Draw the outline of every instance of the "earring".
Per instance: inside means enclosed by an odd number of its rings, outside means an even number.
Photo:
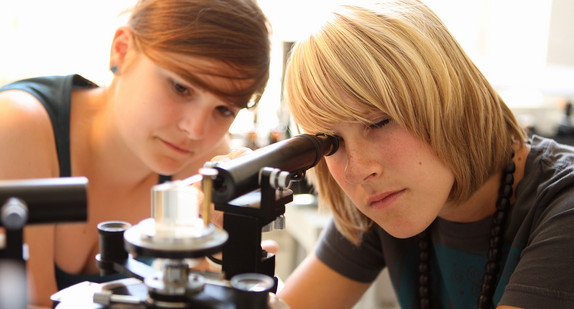
[[[116,66],[112,66],[111,65],[110,70],[114,75],[118,72],[118,67]]]

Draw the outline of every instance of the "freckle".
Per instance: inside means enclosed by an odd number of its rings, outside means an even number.
[[[420,165],[422,165],[422,162],[417,163]]]

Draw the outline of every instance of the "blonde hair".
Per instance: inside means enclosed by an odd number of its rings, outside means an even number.
[[[363,112],[346,103],[351,99],[367,111],[380,110],[402,126],[430,145],[437,155],[453,172],[455,179],[449,199],[455,202],[465,200],[494,173],[503,169],[511,155],[512,142],[524,143],[526,136],[508,107],[465,53],[441,21],[427,6],[416,0],[387,1],[369,6],[345,5],[336,10],[320,30],[294,46],[285,78],[285,97],[295,121],[300,129],[308,133],[334,133],[329,130],[338,122],[353,119],[369,124]],[[360,243],[360,234],[372,226],[372,222],[355,208],[331,176],[323,159],[314,170],[315,181],[322,205],[329,205],[333,213],[336,225],[343,235],[356,244]]]
[[[224,1],[208,0],[139,0],[132,12],[128,24],[132,31],[137,48],[159,65],[178,74],[190,82],[226,99],[241,107],[246,107],[250,103],[257,104],[266,86],[269,75],[270,51],[269,23],[255,0],[228,0]],[[233,80],[251,80],[250,87],[242,89],[238,86],[231,90],[224,89],[214,84],[208,84],[197,75],[205,74],[227,78]],[[212,60],[225,65],[232,69],[231,73],[218,67],[212,68],[199,68],[191,66],[181,58],[190,57]]]

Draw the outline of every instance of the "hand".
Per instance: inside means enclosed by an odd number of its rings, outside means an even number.
[[[225,155],[219,155],[214,157],[209,161],[212,162],[225,162],[236,158],[251,152],[253,151],[249,148],[245,147],[241,147],[233,150],[229,153]]]
[[[277,254],[279,250],[279,246],[277,242],[274,240],[269,239],[267,240],[263,240],[261,243],[261,245],[262,249],[272,254]]]

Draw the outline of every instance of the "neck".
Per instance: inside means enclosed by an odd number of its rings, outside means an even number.
[[[461,203],[447,203],[438,216],[445,220],[453,222],[465,223],[476,222],[491,216],[496,212],[495,204],[498,194],[502,172],[497,172],[488,178],[486,182],[473,193],[469,199]],[[513,191],[518,183],[522,178],[524,174],[524,167],[530,148],[527,144],[521,147],[519,146],[514,147],[515,155],[513,159],[516,169],[514,173],[514,178]],[[513,203],[514,197],[511,201]]]
[[[449,203],[443,208],[439,214],[440,218],[453,222],[466,223],[479,221],[492,215],[495,211],[495,204],[500,183],[501,174],[500,172],[489,177],[485,183],[477,190],[473,193],[469,199],[461,203]]]

